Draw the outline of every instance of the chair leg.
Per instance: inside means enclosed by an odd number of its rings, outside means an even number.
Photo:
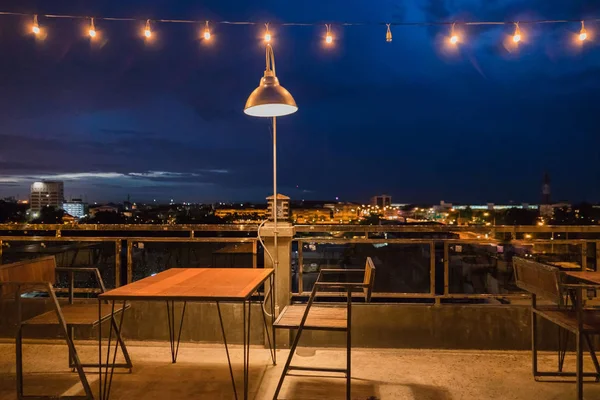
[[[21,324],[18,328],[16,338],[16,371],[17,399],[23,399],[23,371],[22,348],[22,330],[23,328]]]
[[[538,375],[537,345],[536,339],[537,335],[537,320],[536,315],[532,307],[531,316],[531,327],[532,337],[531,341],[532,345],[532,372],[535,379]]]
[[[597,374],[596,382],[600,382],[600,365],[593,346],[590,336],[587,334],[584,335],[590,354],[590,355],[594,364]]]
[[[65,336],[69,351],[72,355],[73,359],[75,363],[75,367],[85,392],[87,398],[92,399],[94,398],[82,365],[72,339],[69,336],[69,331],[67,326],[58,301],[52,287],[48,283],[47,289],[49,293],[54,304],[54,308],[61,328]]]
[[[351,292],[352,291],[348,290],[347,295],[347,335],[346,339],[347,345],[347,366],[346,389],[346,399],[349,400],[351,399],[351,346],[351,323],[352,313],[351,315],[352,307],[352,301]]]
[[[576,391],[578,400],[583,400],[583,352],[582,339],[583,335],[581,332],[577,332],[576,335],[576,378],[577,384],[576,382],[577,387]]]
[[[285,365],[279,381],[274,395],[273,400],[276,400],[281,389],[284,379],[288,372],[290,365],[301,335],[302,329],[298,329],[298,330],[290,348],[290,351]]]

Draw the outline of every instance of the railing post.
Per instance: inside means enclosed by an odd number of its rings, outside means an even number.
[[[270,254],[274,255],[276,250],[278,257],[278,265],[275,271],[275,311],[276,315],[286,306],[290,304],[291,298],[291,260],[292,242],[295,232],[295,228],[291,223],[283,222],[278,222],[277,227],[277,234],[278,249],[275,249],[274,242],[274,224],[269,222],[264,225],[260,232],[266,248]],[[278,348],[284,348],[289,346],[289,332],[285,330],[278,330],[276,338]],[[265,251],[265,258],[264,260],[265,268],[274,268],[273,262]]]
[[[596,253],[595,254],[595,269],[596,271],[600,271],[600,264],[599,266],[600,258],[600,241],[596,241],[595,244]]]
[[[582,271],[586,271],[587,269],[587,242],[583,242],[581,245],[582,261],[581,259],[582,265]]]
[[[298,241],[298,267],[297,265],[298,271],[298,291],[300,294],[304,292],[303,283],[303,264],[304,266],[303,257],[303,242],[299,240]]]
[[[444,260],[444,294],[446,297],[449,293],[449,245],[447,241],[445,241],[444,244],[444,256],[443,254]]]
[[[255,270],[258,267],[257,262],[258,245],[258,241],[257,239],[252,241],[252,266]]]
[[[121,262],[121,252],[122,246],[121,239],[117,239],[115,242],[115,287],[119,287],[120,285]]]
[[[3,246],[3,242],[4,241],[0,240],[0,265],[2,265],[2,256]]]
[[[436,279],[436,270],[435,247],[435,241],[431,241],[430,244],[430,293],[435,299],[436,304],[439,304],[439,299],[435,297],[436,293],[435,289]]]
[[[132,278],[133,258],[132,253],[133,247],[133,243],[131,240],[127,240],[127,284],[132,283]]]

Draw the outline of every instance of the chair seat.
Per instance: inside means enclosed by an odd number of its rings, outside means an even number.
[[[347,310],[345,307],[323,306],[312,305],[309,311],[308,316],[303,329],[314,330],[332,330],[347,331]],[[306,309],[306,305],[297,304],[285,307],[273,325],[277,328],[297,329],[300,325],[304,313]]]
[[[560,309],[554,307],[550,308],[544,308],[536,309],[535,312],[539,315],[551,321],[572,332],[577,332],[578,328],[577,314],[574,310]],[[600,310],[583,310],[583,328],[582,332],[592,333],[596,333],[600,334]]]
[[[112,308],[111,304],[101,304],[101,320],[99,321],[98,304],[61,304],[61,310],[67,325],[74,326],[95,326],[101,321],[105,321],[109,319],[111,314]],[[56,311],[52,310],[36,316],[23,322],[23,324],[34,325],[57,325],[59,323]],[[117,314],[123,310],[123,306],[115,304],[114,312]],[[131,306],[127,305],[126,309]]]

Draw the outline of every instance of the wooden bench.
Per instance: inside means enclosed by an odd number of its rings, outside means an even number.
[[[346,374],[346,398],[351,399],[351,337],[352,315],[352,293],[356,291],[363,291],[365,302],[370,302],[375,278],[375,268],[371,258],[367,256],[365,269],[322,269],[319,274],[306,305],[302,304],[295,304],[285,307],[272,326],[276,329],[293,329],[298,330],[291,345],[289,354],[273,398],[277,399],[286,375],[292,370],[311,371],[338,372]],[[308,367],[292,366],[291,362],[303,330],[313,330],[346,332],[346,368]],[[346,307],[323,305],[313,305],[318,290],[333,290],[342,290],[346,292]],[[331,282],[324,279],[325,275],[337,274],[346,275],[358,273],[364,274],[361,282]]]
[[[99,364],[82,364],[73,342],[74,328],[79,326],[94,327],[110,319],[125,359],[125,363],[116,366],[132,369],[132,363],[115,321],[111,317],[111,309],[106,303],[100,307],[96,304],[82,304],[74,302],[74,291],[75,273],[82,273],[93,274],[101,292],[105,291],[104,283],[97,268],[57,268],[54,256],[49,256],[0,266],[0,300],[14,298],[17,314],[16,355],[17,399],[35,398],[40,399],[44,398],[51,399],[61,398],[82,399],[93,399],[93,395],[84,371],[86,367],[99,367]],[[23,362],[22,351],[23,327],[32,325],[43,326],[59,326],[69,349],[69,365],[72,369],[77,371],[86,396],[24,396],[23,379]],[[45,292],[51,300],[52,310],[22,321],[22,294],[33,292]],[[67,273],[69,280],[69,297],[67,301],[59,301],[54,288],[57,273]],[[119,312],[123,311],[122,307],[114,311]]]
[[[513,262],[517,286],[531,294],[532,362],[532,367],[534,378],[543,377],[577,377],[579,388],[583,381],[584,376],[593,377],[600,382],[600,366],[590,336],[600,334],[600,310],[584,309],[581,290],[585,288],[585,285],[571,285],[564,281],[564,275],[558,268],[531,260],[513,256]],[[558,371],[539,371],[537,357],[537,321],[538,317],[546,319],[559,327]],[[573,333],[576,338],[577,356],[579,361],[583,354],[582,342],[585,341],[597,372],[563,372],[564,361],[567,345],[568,332]],[[549,304],[541,306],[538,305],[538,295]],[[565,334],[561,339],[561,330],[566,330]],[[583,399],[582,390],[578,398]]]

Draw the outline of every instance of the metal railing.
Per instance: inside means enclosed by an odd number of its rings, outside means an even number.
[[[362,257],[371,256],[378,262],[374,296],[386,299],[419,299],[438,302],[451,299],[508,299],[524,296],[514,286],[509,252],[530,255],[546,262],[559,262],[574,268],[597,269],[600,258],[600,226],[505,226],[483,227],[432,225],[297,225],[292,247],[290,271],[293,283],[290,292],[295,296],[306,296],[311,288],[311,276],[320,269],[333,266],[358,267]],[[33,248],[21,257],[37,256],[41,253],[60,254],[63,259],[59,264],[75,263],[75,251],[100,252],[103,276],[110,286],[117,287],[169,267],[210,267],[239,264],[239,260],[227,265],[223,258],[243,253],[243,267],[261,268],[263,252],[257,237],[257,225],[62,225],[0,224],[0,263],[10,261],[19,256],[15,250],[18,246],[40,245],[38,252]],[[533,239],[530,235],[548,238]]]

